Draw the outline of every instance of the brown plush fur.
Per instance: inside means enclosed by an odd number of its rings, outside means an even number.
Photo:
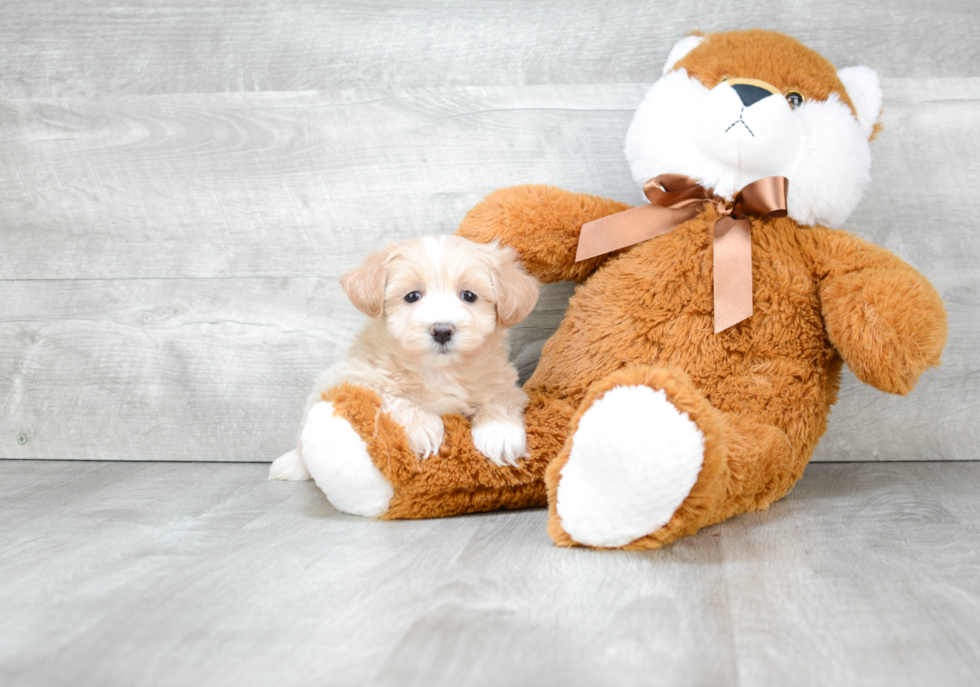
[[[382,412],[380,398],[372,390],[349,384],[344,384],[324,392],[321,399],[332,403],[336,414],[348,420],[364,441],[377,467],[396,490],[388,509],[381,517],[385,519],[407,519],[429,518],[499,509],[546,505],[546,494],[542,476],[548,463],[562,447],[574,409],[568,404],[556,399],[545,399],[531,392],[531,403],[526,412],[527,440],[531,458],[521,461],[519,468],[496,466],[473,448],[469,421],[459,415],[444,415],[445,435],[439,454],[421,461],[410,449],[403,429]]]
[[[376,464],[395,489],[386,518],[421,518],[549,504],[548,532],[558,545],[575,545],[556,514],[557,491],[582,413],[615,386],[642,385],[664,392],[673,405],[695,422],[705,437],[703,464],[694,487],[665,526],[621,548],[653,549],[740,513],[763,509],[789,491],[800,477],[826,427],[830,408],[837,396],[844,361],[860,380],[888,393],[907,394],[925,370],[938,364],[946,338],[946,315],[938,293],[918,272],[889,252],[842,231],[798,225],[793,219],[751,219],[754,316],[716,335],[713,331],[712,229],[718,214],[712,206],[661,237],[579,263],[573,260],[582,224],[628,208],[614,201],[546,186],[520,186],[495,191],[468,213],[457,233],[476,242],[498,241],[517,250],[528,272],[542,282],[579,281],[560,328],[545,345],[537,369],[525,386],[531,400],[525,415],[530,457],[517,469],[493,465],[473,449],[468,422],[460,416],[444,416],[446,436],[439,455],[421,462],[409,449],[402,429],[382,413],[376,395],[348,384],[323,394],[364,439]],[[676,64],[710,88],[728,75],[762,79],[784,91],[797,90],[808,98],[824,99],[833,93],[854,110],[833,66],[814,51],[778,34],[751,31],[711,35]]]
[[[783,92],[796,91],[808,99],[826,100],[832,92],[854,112],[854,106],[838,76],[836,68],[824,57],[789,36],[761,30],[705,34],[704,41],[676,63],[672,69],[686,69],[688,74],[710,90],[725,78],[735,77],[760,79],[774,86]]]
[[[572,298],[563,323],[544,348],[538,368],[525,387],[531,398],[526,417],[530,456],[519,469],[495,467],[473,449],[466,419],[446,415],[446,439],[439,456],[421,462],[408,450],[402,430],[379,411],[379,401],[371,392],[347,385],[324,395],[363,437],[381,472],[392,482],[396,493],[384,518],[422,518],[550,503],[549,533],[559,544],[572,545],[554,511],[557,482],[579,417],[597,397],[618,384],[643,384],[665,390],[670,400],[697,423],[706,439],[704,467],[692,492],[665,527],[623,548],[654,548],[739,513],[766,508],[798,480],[826,426],[830,405],[836,400],[843,357],[861,380],[891,393],[907,393],[924,370],[937,364],[946,334],[945,312],[938,294],[922,276],[891,253],[844,232],[820,227],[801,227],[789,219],[753,219],[754,316],[719,335],[713,334],[711,226],[716,218],[712,207],[665,235],[584,265],[572,262],[581,223],[624,209],[620,203],[540,185],[498,190],[467,214],[458,233],[475,241],[498,240],[517,249],[530,273],[542,281],[585,280]]]

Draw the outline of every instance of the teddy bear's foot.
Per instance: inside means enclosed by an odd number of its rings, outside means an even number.
[[[274,460],[270,467],[268,479],[271,480],[294,481],[303,481],[312,479],[312,478],[297,449],[294,449]]]
[[[694,387],[683,371],[638,366],[615,372],[591,386],[571,423],[571,434],[563,449],[546,471],[549,507],[548,532],[559,545],[638,549],[657,548],[708,523],[703,517],[725,493],[725,446],[721,415]]]
[[[339,510],[350,514],[369,517],[379,516],[387,511],[394,491],[391,485],[372,461],[367,446],[348,421],[335,415],[333,403],[320,401],[310,409],[301,436],[303,461],[316,484],[326,495],[331,504]]]
[[[557,490],[556,510],[564,531],[577,543],[598,547],[619,547],[658,530],[668,522],[696,483],[703,461],[705,437],[696,424],[668,400],[665,392],[645,386],[619,386],[608,391],[581,416]]]

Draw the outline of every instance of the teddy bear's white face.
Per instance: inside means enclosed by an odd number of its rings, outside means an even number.
[[[652,86],[636,113],[626,137],[625,153],[635,180],[640,186],[655,175],[670,173],[688,175],[728,199],[749,183],[768,176],[786,176],[789,180],[788,215],[802,224],[840,226],[858,203],[870,178],[871,155],[868,140],[880,110],[880,89],[875,73],[861,66],[837,72],[857,110],[859,116],[833,92],[821,100],[794,91],[785,93],[766,81],[750,75],[731,74],[710,89],[673,65],[705,39],[691,36],[681,41],[670,54],[664,76]]]
[[[788,100],[780,93],[764,82],[748,79],[733,79],[721,82],[703,96],[703,101],[698,108],[697,120],[690,129],[693,142],[699,153],[730,171],[737,177],[735,183],[747,178],[773,176],[790,167],[799,155],[802,143],[802,132]]]

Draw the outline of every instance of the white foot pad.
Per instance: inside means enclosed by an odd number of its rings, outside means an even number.
[[[386,512],[394,492],[391,486],[371,460],[365,443],[346,420],[334,416],[332,404],[320,401],[309,410],[301,435],[303,459],[309,472],[319,488],[323,490],[331,504],[340,511],[360,516],[373,517]]]
[[[293,450],[279,457],[271,464],[269,472],[268,480],[299,481],[310,480],[312,478],[301,457],[297,449]]]
[[[561,471],[556,507],[563,529],[579,544],[607,547],[622,546],[659,529],[667,523],[694,486],[703,463],[704,437],[697,425],[668,401],[664,392],[639,386],[613,388],[581,416],[568,461]]]

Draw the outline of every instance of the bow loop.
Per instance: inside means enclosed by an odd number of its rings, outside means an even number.
[[[778,218],[787,216],[788,179],[784,177],[768,177],[745,185],[730,202],[715,195],[713,189],[705,188],[692,178],[677,174],[663,174],[649,180],[642,188],[650,203],[587,223],[582,227],[575,261],[580,261],[633,245],[668,232],[680,224],[696,216],[706,203],[712,203],[721,217],[715,222],[713,230],[714,275],[713,279],[715,334],[752,316],[752,281],[750,216]]]
[[[705,188],[692,178],[677,174],[664,174],[649,180],[645,183],[643,188],[644,194],[652,204],[666,208],[680,208],[694,206],[712,198],[713,194],[712,190]]]
[[[765,216],[773,218],[781,218],[787,216],[788,179],[784,177],[766,177],[745,186],[735,195],[732,215],[739,219],[754,216]]]

